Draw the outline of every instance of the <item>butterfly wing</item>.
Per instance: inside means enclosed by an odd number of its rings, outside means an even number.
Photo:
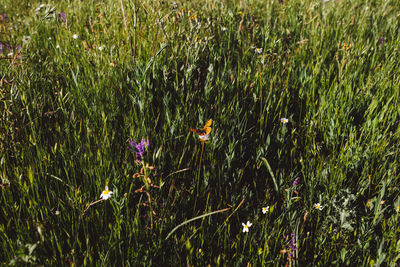
[[[213,120],[211,119],[209,119],[206,123],[202,129],[198,129],[190,128],[188,129],[192,132],[196,132],[199,136],[208,135],[211,131],[211,125]]]
[[[203,128],[204,129],[208,127],[211,127],[211,125],[213,121],[212,119],[209,119],[206,123]]]
[[[204,135],[208,135],[211,131],[211,127],[213,120],[211,119],[210,118],[204,126],[202,130],[202,131]]]
[[[205,134],[203,135],[209,135],[211,131],[211,127],[209,127],[205,128],[202,132]]]

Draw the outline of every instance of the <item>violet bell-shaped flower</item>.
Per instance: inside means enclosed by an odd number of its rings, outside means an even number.
[[[132,139],[133,140],[129,140],[130,149],[134,152],[136,153],[136,162],[141,162],[146,154],[146,150],[149,146],[149,140],[144,138],[143,137],[140,143],[136,143],[136,141]]]

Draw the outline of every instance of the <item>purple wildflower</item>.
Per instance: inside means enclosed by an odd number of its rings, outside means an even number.
[[[3,45],[0,41],[0,55],[4,54],[3,53]]]
[[[379,45],[383,45],[386,41],[384,37],[380,37],[378,41]]]
[[[65,24],[66,22],[66,14],[64,12],[60,12],[59,14],[58,12],[58,16]]]
[[[21,49],[21,45],[17,45],[16,48],[17,53],[19,53]]]
[[[143,160],[143,158],[146,154],[146,148],[149,147],[149,140],[144,138],[143,137],[140,143],[136,143],[136,141],[132,139],[133,140],[129,140],[130,149],[134,152],[136,153],[136,162],[139,162]]]
[[[297,250],[297,238],[296,234],[292,233],[291,234],[291,242],[289,244],[289,248],[292,250]]]
[[[291,240],[290,240],[288,245],[284,245],[287,250],[289,251],[289,258],[293,258],[294,254],[294,251],[298,250],[297,245],[297,235],[293,233],[291,233]],[[284,242],[287,242],[289,238],[289,236],[283,235]]]
[[[294,187],[298,185],[300,182],[300,177],[297,177],[293,182],[292,186]]]
[[[297,247],[297,236],[293,233],[291,233],[291,240],[289,244],[290,251],[289,256],[289,257],[293,258],[294,250],[295,252],[298,248]]]
[[[0,16],[0,20],[2,21],[6,19],[7,17],[6,13],[2,13]]]

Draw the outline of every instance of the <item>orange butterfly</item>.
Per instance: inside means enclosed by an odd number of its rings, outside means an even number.
[[[190,128],[188,129],[192,132],[196,132],[199,136],[201,142],[205,142],[208,141],[208,138],[211,131],[211,125],[213,120],[211,119],[209,119],[202,129],[196,129]]]

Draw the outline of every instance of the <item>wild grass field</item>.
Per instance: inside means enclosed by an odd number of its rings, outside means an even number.
[[[6,266],[347,266],[396,266],[400,265],[399,117],[400,57],[399,52],[400,6],[398,0],[281,0],[211,0],[197,1],[169,0],[27,1],[3,0],[0,4],[0,174],[1,181],[0,224],[0,264]]]

